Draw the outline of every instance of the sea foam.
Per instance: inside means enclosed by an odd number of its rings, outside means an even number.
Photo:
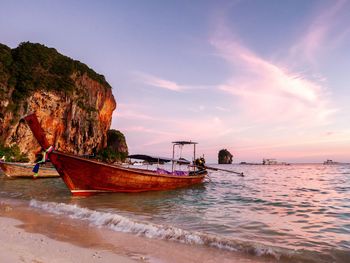
[[[274,258],[278,260],[280,259],[289,260],[297,259],[301,262],[321,262],[319,261],[302,260],[303,256],[297,251],[253,242],[226,238],[200,232],[185,230],[177,227],[138,221],[130,218],[113,213],[92,210],[74,205],[62,203],[48,202],[43,202],[34,199],[30,201],[30,206],[39,209],[58,215],[64,215],[74,219],[88,221],[91,225],[99,227],[106,227],[115,231],[130,233],[149,238],[168,240],[188,244],[202,245],[230,251],[243,252],[252,255]]]

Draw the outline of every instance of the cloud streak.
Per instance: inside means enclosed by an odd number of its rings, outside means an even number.
[[[323,10],[318,13],[308,27],[305,34],[301,36],[297,43],[291,48],[291,58],[296,58],[299,60],[306,59],[306,61],[312,64],[315,64],[315,60],[318,55],[320,55],[320,51],[326,47],[336,47],[350,32],[348,27],[342,31],[338,31],[337,22],[339,22],[338,16],[343,10],[348,2],[344,0],[339,0],[335,1],[331,1],[331,5],[323,8]],[[332,37],[328,36],[332,35]]]
[[[151,86],[168,90],[176,92],[183,92],[193,90],[202,90],[216,88],[216,86],[214,85],[197,85],[179,84],[175,81],[166,79],[146,73],[140,72],[135,72],[132,74],[136,77],[136,81],[143,83],[143,84]]]
[[[307,152],[310,156],[321,149],[330,149],[338,142],[330,132],[325,139],[323,133],[329,129],[329,124],[337,118],[333,116],[337,110],[332,103],[330,89],[327,85],[327,80],[315,65],[323,65],[317,61],[330,48],[329,43],[338,44],[347,37],[347,30],[335,29],[337,15],[344,6],[344,1],[338,1],[330,8],[323,11],[317,10],[316,16],[311,16],[310,26],[304,26],[305,32],[295,39],[295,43],[284,49],[285,53],[281,54],[279,49],[275,54],[256,53],[254,49],[249,47],[232,30],[232,20],[226,24],[224,12],[217,17],[216,24],[209,40],[211,45],[216,50],[215,54],[224,60],[228,66],[228,76],[215,86],[188,85],[178,80],[172,80],[146,73],[133,72],[133,81],[166,91],[160,94],[179,98],[190,93],[196,89],[206,89],[208,100],[193,103],[189,100],[184,100],[180,103],[187,115],[181,115],[184,111],[168,116],[163,116],[164,112],[140,109],[126,109],[121,111],[121,117],[126,124],[126,129],[135,139],[138,149],[149,147],[155,150],[167,149],[170,141],[181,139],[194,139],[201,142],[200,147],[204,146],[207,154],[216,158],[217,152],[222,147],[238,152],[244,158],[253,158],[258,159],[264,157],[288,158],[303,157]],[[138,121],[137,125],[126,121],[131,119]],[[348,140],[343,138],[338,140],[348,144]]]
[[[160,88],[169,90],[177,92],[182,92],[188,88],[186,87],[178,84],[178,83],[154,76],[149,74],[138,72],[135,73],[135,74],[138,80],[142,82],[147,85]]]
[[[225,82],[218,86],[219,89],[234,96],[235,100],[241,107],[243,113],[248,114],[248,117],[256,121],[261,121],[277,123],[281,120],[285,122],[296,121],[300,123],[324,123],[327,119],[335,110],[329,106],[330,103],[328,98],[329,94],[323,83],[312,80],[300,73],[295,73],[280,65],[269,61],[256,54],[243,45],[221,24],[210,41],[212,45],[217,51],[219,55],[229,64],[232,70],[231,75]]]

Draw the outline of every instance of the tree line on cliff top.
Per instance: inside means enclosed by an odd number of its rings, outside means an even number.
[[[58,53],[56,49],[47,47],[37,43],[23,42],[16,48],[12,49],[0,43],[0,84],[0,88],[13,87],[14,91],[12,97],[13,102],[26,98],[32,92],[39,89],[61,91],[69,93],[74,89],[74,83],[71,77],[73,73],[82,74],[87,74],[91,79],[95,80],[107,88],[111,88],[104,76],[97,73],[85,64]]]
[[[111,87],[103,75],[97,73],[85,64],[57,52],[56,48],[49,48],[42,44],[26,42],[22,42],[19,46],[13,49],[5,45],[0,43],[0,100],[4,100],[8,94],[12,94],[10,104],[4,107],[13,111],[14,119],[17,115],[18,105],[34,92],[38,90],[42,90],[62,92],[68,95],[72,93],[76,87],[72,75],[85,75],[101,84],[105,89],[111,89]],[[108,146],[97,153],[97,158],[103,161],[107,162],[124,161],[128,153],[127,146],[124,135],[118,131],[113,130],[108,133],[109,141]],[[18,146],[8,146],[0,142],[0,158],[4,155],[8,161],[28,161],[28,158],[20,152]],[[78,100],[78,104],[82,109],[86,105],[80,105]],[[0,112],[0,118],[3,118],[1,111]],[[116,141],[120,146],[116,147]],[[120,152],[120,147],[124,150]]]

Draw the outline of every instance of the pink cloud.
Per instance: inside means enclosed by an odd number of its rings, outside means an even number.
[[[324,49],[328,47],[335,47],[350,33],[349,28],[339,30],[337,26],[338,19],[338,15],[346,8],[344,8],[348,1],[342,0],[338,0],[336,1],[330,1],[330,5],[322,7],[324,9],[317,13],[310,24],[307,28],[305,34],[302,35],[299,40],[291,49],[291,56],[300,60],[300,58],[305,58],[309,63],[315,64],[315,60],[317,55]]]
[[[273,61],[254,52],[228,30],[222,19],[210,41],[219,56],[227,62],[231,71],[229,77],[216,86],[224,95],[230,94],[232,98],[232,107],[217,106],[213,112],[206,104],[186,107],[191,111],[197,113],[206,111],[195,119],[186,116],[180,119],[162,117],[156,114],[156,118],[143,109],[126,109],[121,111],[121,116],[125,119],[137,119],[139,125],[126,127],[126,131],[136,138],[137,143],[133,146],[139,149],[149,149],[160,154],[165,150],[169,150],[170,141],[180,139],[200,141],[198,153],[205,152],[214,161],[220,148],[228,148],[239,160],[243,158],[260,160],[264,157],[278,158],[279,160],[309,156],[324,158],[322,154],[317,155],[327,149],[331,154],[336,154],[338,146],[340,156],[349,153],[349,133],[343,136],[335,129],[337,136],[324,133],[329,130],[329,124],[336,110],[332,105],[326,78],[320,72],[296,72],[291,69],[300,62],[314,62],[320,54],[325,43],[330,43],[329,35],[333,32],[335,23],[334,18],[343,5],[344,1],[337,1],[335,6],[317,16],[291,49],[287,49],[283,61]],[[177,92],[186,92],[196,88],[213,88],[209,86],[190,86],[145,73],[134,73],[138,81],[151,86]],[[347,30],[335,35],[335,42],[345,39]],[[148,125],[141,120],[149,121]]]
[[[232,75],[225,82],[218,86],[220,90],[233,95],[243,111],[248,117],[257,121],[277,122],[281,120],[285,122],[295,121],[301,123],[322,123],[327,120],[328,116],[335,111],[330,106],[327,89],[321,85],[321,82],[314,81],[299,73],[292,72],[286,68],[262,58],[247,48],[242,45],[221,25],[220,29],[216,33],[210,42],[216,49],[221,57],[228,62],[232,70]]]
[[[139,72],[134,72],[133,75],[136,76],[136,81],[138,81],[150,86],[161,88],[169,90],[178,92],[182,92],[192,90],[203,90],[215,88],[215,86],[211,85],[198,85],[178,84],[177,82],[160,77],[145,73]]]
[[[160,78],[149,74],[138,72],[134,74],[137,76],[138,80],[144,83],[144,84],[152,86],[169,90],[174,91],[180,92],[186,89],[186,87],[180,85],[175,82]]]
[[[130,120],[130,119],[137,120],[155,120],[157,119],[153,116],[145,114],[138,112],[136,112],[132,110],[123,110],[118,112],[116,111],[113,115],[117,118],[124,118]]]
[[[121,119],[136,120],[156,120],[156,118],[152,115],[148,114],[150,115],[145,114],[146,110],[144,105],[136,104],[131,104],[119,103],[117,108],[113,113],[113,118]]]
[[[216,106],[215,109],[222,112],[230,112],[230,109],[224,107],[218,106]]]
[[[157,129],[152,129],[142,126],[130,126],[125,128],[125,131],[135,131],[143,133],[147,133],[159,135],[166,135],[167,137],[176,135],[175,133],[171,132],[161,131]]]

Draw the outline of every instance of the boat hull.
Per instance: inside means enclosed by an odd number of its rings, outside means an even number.
[[[1,169],[7,177],[12,178],[34,178],[34,173],[32,172],[34,165],[35,164],[27,164],[8,162],[0,162],[0,167]],[[41,167],[40,168],[38,172],[38,176],[35,177],[37,178],[42,178],[59,177],[59,175],[55,168]]]
[[[208,173],[205,171],[199,175],[188,175],[182,176],[163,174],[158,174],[154,171],[110,165],[87,159],[81,158],[76,156],[54,151],[50,155],[50,160],[55,166],[65,183],[73,195],[90,195],[102,192],[138,192],[149,191],[166,190],[185,187],[203,182],[205,175]]]
[[[73,195],[90,195],[101,192],[138,192],[164,190],[179,188],[201,183],[204,179],[207,172],[206,170],[199,170],[197,175],[196,171],[190,175],[181,176],[179,175],[159,174],[153,171],[137,169],[111,165],[83,158],[77,156],[56,151],[47,152],[50,160],[58,172]],[[43,149],[50,149],[50,145],[42,128],[35,114],[31,114],[24,118],[38,142]]]

